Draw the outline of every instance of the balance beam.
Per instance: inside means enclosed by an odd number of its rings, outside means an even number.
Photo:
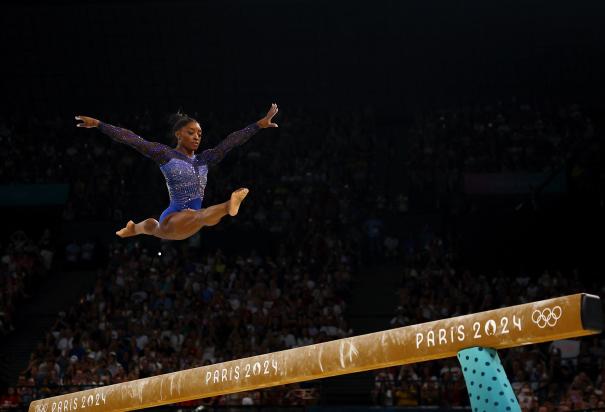
[[[34,401],[30,404],[29,412],[66,412],[77,411],[92,412],[133,410],[304,381],[424,361],[453,357],[462,349],[479,346],[489,348],[500,349],[600,333],[603,323],[601,302],[598,296],[583,294],[567,296],[398,328],[215,364],[146,378]]]

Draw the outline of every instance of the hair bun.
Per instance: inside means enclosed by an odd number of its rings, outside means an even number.
[[[191,117],[186,114],[182,112],[180,110],[175,113],[171,114],[169,117],[169,122],[172,126],[173,125],[178,122],[185,119],[189,119]]]

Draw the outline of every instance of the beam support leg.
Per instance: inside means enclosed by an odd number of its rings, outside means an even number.
[[[471,404],[472,412],[521,412],[521,409],[496,350],[489,348],[475,347],[459,350],[457,357],[461,365]]]

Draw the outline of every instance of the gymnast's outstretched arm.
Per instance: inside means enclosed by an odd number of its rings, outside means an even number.
[[[205,150],[200,154],[198,156],[201,160],[210,165],[213,165],[221,161],[228,152],[235,147],[242,145],[246,142],[261,128],[278,127],[278,125],[272,122],[272,118],[278,113],[278,106],[273,102],[266,116],[260,120],[240,130],[230,134],[214,148]]]
[[[142,154],[160,164],[166,163],[169,159],[169,153],[171,149],[167,146],[160,143],[147,141],[129,130],[104,123],[96,119],[80,115],[75,118],[83,122],[76,125],[77,127],[92,128],[97,127],[102,132],[107,135],[113,140],[130,146]]]

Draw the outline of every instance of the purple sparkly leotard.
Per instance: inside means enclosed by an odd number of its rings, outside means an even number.
[[[170,199],[170,206],[160,215],[160,223],[168,214],[186,209],[201,210],[207,179],[208,168],[220,162],[231,149],[244,143],[261,128],[256,123],[252,124],[241,130],[232,133],[214,148],[205,150],[201,153],[190,157],[166,145],[160,143],[147,141],[131,131],[100,122],[98,128],[114,140],[128,145],[156,162],[165,177]]]

